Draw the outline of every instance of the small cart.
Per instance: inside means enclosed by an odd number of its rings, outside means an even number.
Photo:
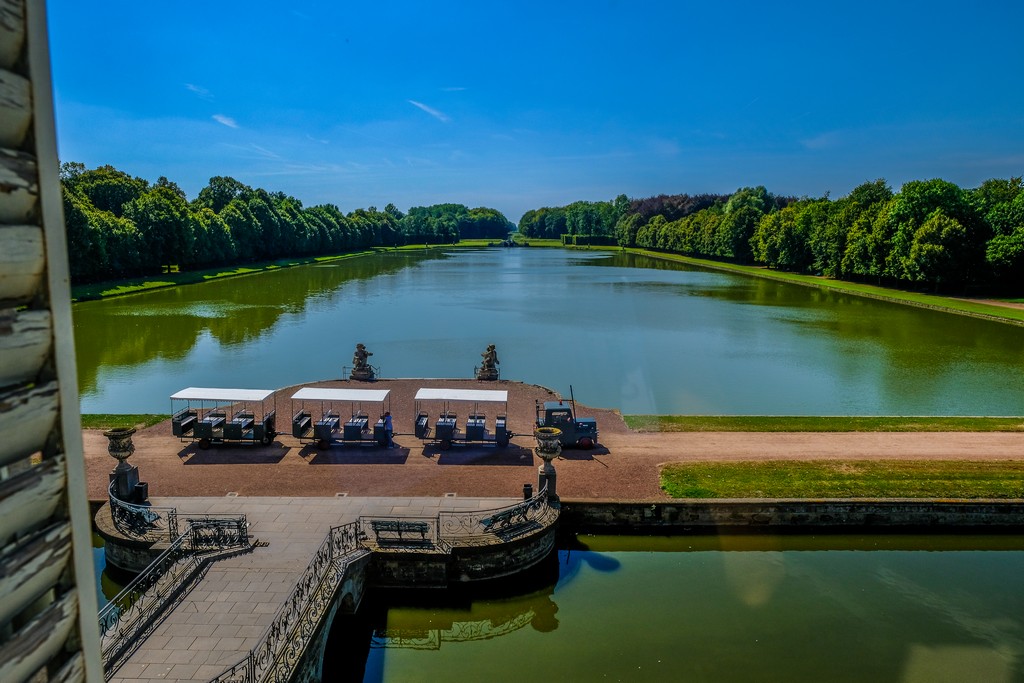
[[[453,443],[493,443],[500,447],[506,447],[513,435],[507,428],[507,390],[479,390],[420,388],[415,396],[416,417],[414,427],[416,437],[439,445],[441,450],[448,450]],[[480,404],[501,404],[494,416],[493,431],[487,429],[487,415],[481,409]],[[469,406],[464,430],[459,429],[459,419],[455,409],[457,403]],[[438,411],[433,427],[430,423],[430,406]]]
[[[182,440],[197,441],[200,448],[207,449],[210,445],[231,442],[269,444],[276,435],[276,408],[272,399],[274,390],[209,388],[189,387],[172,395],[172,434]]]
[[[308,387],[298,390],[292,397],[292,435],[303,443],[315,443],[319,449],[327,449],[333,442],[348,443],[370,443],[385,447],[389,444],[384,427],[383,413],[390,410],[390,390],[337,389]],[[370,429],[371,417],[363,408],[364,404],[377,404],[379,417],[373,422],[372,433]],[[313,410],[308,404],[318,404],[318,410]]]

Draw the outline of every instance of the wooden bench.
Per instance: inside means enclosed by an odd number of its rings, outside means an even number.
[[[306,436],[312,428],[312,419],[310,413],[306,411],[300,411],[293,416],[292,425],[292,435],[297,438],[301,438]]]
[[[427,534],[430,530],[430,524],[423,521],[399,520],[387,520],[373,519],[370,524],[378,543],[414,541],[418,543],[423,543],[427,541]],[[420,538],[406,539],[402,534],[419,534]]]
[[[172,432],[174,436],[182,437],[190,432],[193,428],[198,420],[196,411],[192,410],[186,408],[176,413],[172,417]]]
[[[417,438],[426,438],[429,432],[429,418],[426,412],[420,412],[416,418],[415,427],[415,434]]]

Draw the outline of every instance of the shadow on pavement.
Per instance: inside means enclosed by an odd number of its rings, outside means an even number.
[[[401,465],[407,462],[409,454],[409,449],[400,447],[392,449],[388,449],[377,447],[366,447],[355,445],[335,445],[325,450],[320,450],[310,444],[298,452],[310,465]]]
[[[437,457],[438,465],[530,466],[534,465],[532,449],[510,445],[506,448],[453,445],[449,451],[441,451],[437,446],[428,446],[424,448],[424,455],[428,457]]]
[[[181,450],[178,454],[185,465],[218,465],[259,464],[277,464],[282,460],[290,449],[277,442],[268,446],[226,445],[214,445],[207,449],[200,449],[195,443]]]

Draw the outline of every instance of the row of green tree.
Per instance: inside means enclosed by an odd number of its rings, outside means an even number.
[[[411,208],[406,215],[390,203],[380,212],[374,206],[345,213],[331,203],[304,208],[301,201],[283,193],[250,187],[230,177],[213,177],[191,202],[178,185],[161,176],[154,184],[106,165],[90,170],[81,163],[65,163],[60,167],[72,280],[77,283],[99,281],[159,273],[171,264],[186,269],[238,264],[284,257],[330,254],[373,247],[418,243],[453,243],[461,239],[482,238],[505,239],[514,226],[498,210],[451,204]]]
[[[1024,277],[1024,183],[1018,178],[988,180],[972,190],[939,179],[908,182],[895,194],[883,179],[864,183],[839,200],[784,197],[771,194],[764,187],[742,188],[732,195],[674,195],[630,201],[610,227],[608,221],[594,221],[585,228],[588,234],[613,235],[619,244],[744,263],[759,263],[775,269],[816,274],[838,279],[876,282],[890,286],[953,291],[969,290],[1019,295]],[[558,209],[540,209],[526,214],[519,230],[533,236],[545,236],[562,224],[570,234],[568,222],[547,219],[567,214],[571,205]],[[622,197],[605,205],[622,205]]]

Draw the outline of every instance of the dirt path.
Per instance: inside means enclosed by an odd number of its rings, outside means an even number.
[[[300,443],[288,434],[280,435],[271,445],[214,447],[206,451],[172,436],[169,420],[138,432],[134,438],[136,452],[129,462],[138,466],[152,496],[222,496],[234,491],[237,495],[332,496],[343,493],[354,496],[440,496],[451,492],[460,496],[519,496],[525,483],[536,484],[539,461],[532,453],[534,401],[556,398],[548,389],[516,382],[480,383],[473,380],[415,380],[383,380],[370,386],[390,389],[399,448],[390,450],[358,445],[336,445],[324,452]],[[660,465],[669,462],[712,460],[855,459],[954,459],[987,460],[1024,459],[1024,433],[987,432],[971,433],[722,433],[716,432],[656,434],[631,432],[616,412],[579,407],[579,414],[598,417],[601,447],[591,451],[567,449],[556,463],[559,493],[566,498],[641,500],[665,498],[658,485]],[[509,390],[509,427],[519,434],[506,449],[478,445],[456,446],[444,452],[411,436],[414,388],[426,386]],[[114,464],[101,431],[83,431],[90,498],[105,499],[108,475]],[[290,397],[297,387],[279,390],[277,402],[280,429],[289,428],[291,411]],[[306,386],[351,387],[363,385],[335,380]]]

